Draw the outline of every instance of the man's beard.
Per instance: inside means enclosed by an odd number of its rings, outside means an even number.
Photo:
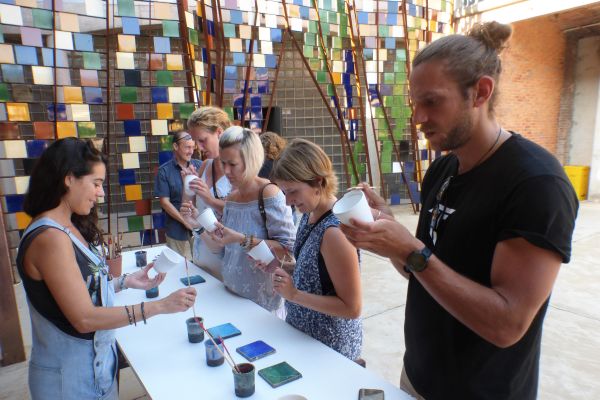
[[[466,109],[459,117],[456,123],[452,129],[448,132],[445,139],[440,146],[442,151],[450,151],[458,149],[469,141],[471,137],[471,133],[473,124],[469,115]]]

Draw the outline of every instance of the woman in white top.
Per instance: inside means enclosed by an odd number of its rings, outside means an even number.
[[[193,180],[188,187],[195,192],[195,196],[189,196],[184,192],[182,202],[182,210],[186,202],[195,200],[195,207],[201,212],[207,208],[212,208],[218,218],[223,212],[224,200],[231,190],[231,184],[223,172],[219,156],[219,140],[224,130],[231,125],[227,113],[218,107],[204,106],[194,111],[190,116],[187,123],[188,131],[206,160],[198,171],[190,170],[185,173],[198,175],[200,179]],[[193,262],[220,280],[222,280],[221,270],[222,258],[220,248],[214,246],[209,236],[205,233],[198,234],[198,230],[194,231]]]

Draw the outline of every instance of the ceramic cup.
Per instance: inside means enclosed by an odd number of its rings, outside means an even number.
[[[273,254],[267,244],[263,239],[247,253],[252,257],[252,258],[265,264],[268,264],[275,258]]]
[[[202,211],[198,217],[198,221],[207,231],[212,232],[216,229],[216,225],[217,219],[212,209],[211,208],[207,208],[203,211]]]
[[[146,251],[141,250],[135,252],[136,266],[140,268],[145,267],[147,264],[147,255]]]
[[[223,357],[224,348],[221,339],[217,338],[214,339],[214,343],[210,338],[204,341],[206,353],[206,361],[207,365],[213,367],[222,365],[224,362],[224,355]],[[216,342],[217,346],[214,346]]]
[[[248,397],[255,393],[255,368],[253,364],[247,363],[242,363],[237,365],[237,367],[240,372],[238,372],[234,369],[232,370],[234,379],[234,383],[235,393],[237,397]]]
[[[154,269],[159,272],[163,273],[167,272],[178,264],[180,259],[180,255],[173,250],[169,248],[165,248],[157,258],[154,263]]]
[[[199,179],[198,176],[194,175],[186,175],[184,179],[184,189],[185,193],[189,196],[194,196],[195,194],[195,192],[191,189],[190,189],[189,185],[193,180],[198,179]]]
[[[362,190],[352,190],[347,193],[334,204],[332,211],[343,224],[350,225],[350,218],[365,222],[373,222],[374,220],[365,195]]]
[[[201,343],[204,339],[204,332],[201,326],[199,325],[203,323],[203,318],[200,317],[196,318],[193,317],[186,320],[187,327],[188,341],[191,343]]]
[[[154,298],[158,297],[159,293],[159,288],[157,285],[156,287],[146,290],[145,293],[147,298]]]

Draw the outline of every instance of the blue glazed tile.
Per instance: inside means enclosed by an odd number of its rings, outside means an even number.
[[[136,70],[124,70],[125,87],[126,86],[131,86],[140,87],[141,85],[141,72]]]
[[[61,103],[57,103],[56,108],[57,120],[60,121],[67,121],[66,105]],[[51,121],[55,121],[55,109],[54,104],[48,104],[47,107],[48,115],[48,119]]]
[[[84,90],[85,102],[89,104],[102,104],[103,102],[102,90],[101,88],[93,87],[84,87]]]
[[[358,14],[358,23],[361,24],[368,24],[368,18],[369,14],[368,12],[364,12],[360,11],[356,14]]]
[[[170,40],[168,37],[154,37],[154,53],[166,54],[171,53],[171,49]]]
[[[5,195],[6,210],[9,214],[10,213],[18,212],[23,210],[24,195]]]
[[[16,63],[24,65],[33,65],[38,66],[38,59],[37,54],[36,47],[25,46],[15,45]]]
[[[23,66],[19,65],[6,64],[2,64],[1,69],[2,71],[3,81],[7,83],[24,83]]]
[[[47,141],[43,140],[30,140],[26,142],[27,157],[32,158],[39,158],[46,148],[48,144]]]
[[[237,67],[235,66],[225,66],[225,79],[237,79]]]
[[[267,81],[261,81],[259,82],[258,83],[258,87],[257,89],[259,94],[264,94],[269,93],[269,82]]]
[[[164,87],[154,87],[151,89],[152,101],[154,103],[168,103],[168,88]]]
[[[156,229],[160,229],[165,227],[165,216],[164,212],[159,212],[161,213],[153,213],[152,215],[153,223],[153,227]]]
[[[214,37],[215,35],[214,22],[209,20],[207,20],[207,30],[208,34]]]
[[[139,22],[138,18],[128,17],[121,17],[123,33],[125,34],[132,35],[139,35],[140,33],[140,29]]]
[[[127,120],[123,121],[124,131],[124,132],[126,136],[140,136],[141,134],[141,122],[138,120]]]
[[[265,55],[265,65],[268,69],[269,68],[273,69],[277,67],[277,60],[275,55],[269,54],[271,55]]]
[[[412,197],[413,202],[418,203],[416,204],[420,203],[420,193],[418,190],[418,186],[417,182],[410,181],[408,186]]]
[[[272,28],[270,34],[272,43],[273,42],[281,42],[282,40],[282,29]]]
[[[74,39],[75,49],[79,51],[94,51],[93,40],[93,36],[90,34],[74,33]]]
[[[120,169],[118,171],[119,179],[119,183],[121,186],[128,185],[136,184],[135,169]]]
[[[256,107],[262,107],[262,97],[258,95],[254,95],[256,96],[251,96],[251,105],[253,108]]]
[[[232,53],[233,57],[233,64],[237,66],[245,66],[246,63],[245,58],[245,53],[234,53],[236,52]]]
[[[173,152],[171,151],[160,151],[159,154],[159,165],[161,165],[169,161],[173,158]]]
[[[401,201],[401,197],[399,193],[392,193],[390,197],[390,201],[391,205],[399,205]]]
[[[231,23],[236,24],[243,24],[243,16],[241,11],[237,10],[230,10],[230,19]]]
[[[151,245],[156,244],[155,236],[154,234],[154,230],[152,229],[148,229],[150,230],[146,230],[140,231],[140,240],[142,243],[142,245]]]

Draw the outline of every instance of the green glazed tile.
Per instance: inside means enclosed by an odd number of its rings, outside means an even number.
[[[308,26],[308,32],[313,33],[318,33],[318,26],[316,21],[309,21]]]
[[[316,35],[311,33],[305,33],[304,37],[304,41],[305,45],[314,46],[316,45]]]
[[[188,119],[191,114],[195,109],[195,104],[193,103],[183,103],[179,105],[180,120],[181,119]]]
[[[155,75],[157,84],[157,86],[173,86],[173,72],[171,71],[157,71]]]
[[[394,74],[392,73],[384,73],[384,84],[394,84]]]
[[[124,86],[119,88],[120,90],[120,94],[121,102],[126,103],[135,103],[138,101],[137,88],[135,87],[128,87]]]
[[[101,65],[100,54],[96,53],[88,52],[83,52],[83,57],[84,69],[93,69],[97,70],[101,69]]]
[[[78,122],[77,124],[78,132],[78,136],[81,138],[93,138],[97,136],[95,122],[86,121],[84,122]]]
[[[165,135],[163,136],[159,136],[160,140],[160,150],[163,151],[168,151],[172,150],[172,146],[173,136],[169,135]]]
[[[8,88],[7,84],[3,83],[0,83],[0,101],[6,102],[11,100],[9,95]]]
[[[325,71],[318,71],[316,74],[317,82],[322,84],[327,83],[327,75]]]
[[[163,36],[168,37],[180,37],[179,24],[177,21],[168,20],[164,20],[162,21],[163,29]]]
[[[388,37],[389,35],[389,29],[388,25],[379,25],[378,28],[379,36],[382,37]]]
[[[305,45],[303,49],[303,53],[306,58],[312,58],[314,53],[313,52],[313,46]]]
[[[118,6],[118,15],[120,16],[124,16],[135,17],[135,11],[134,0],[117,0]]]
[[[233,107],[224,107],[223,109],[228,115],[231,121],[235,120],[234,119],[234,116]]]
[[[235,38],[237,37],[236,32],[236,26],[233,24],[225,23],[223,24],[224,36],[227,38]]]
[[[327,94],[328,96],[332,96],[336,95],[336,92],[333,84],[328,84],[327,87]]]
[[[48,10],[42,9],[37,9],[35,8],[31,10],[32,14],[33,22],[33,26],[38,28],[45,29],[53,29],[52,16],[53,18],[52,12]]]
[[[128,218],[127,216],[128,224],[128,231],[132,232],[135,231],[140,231],[144,230],[144,227],[143,216],[129,216]]]
[[[194,30],[195,29],[188,28],[188,30],[189,42],[194,45],[199,45],[199,36],[198,31]]]

